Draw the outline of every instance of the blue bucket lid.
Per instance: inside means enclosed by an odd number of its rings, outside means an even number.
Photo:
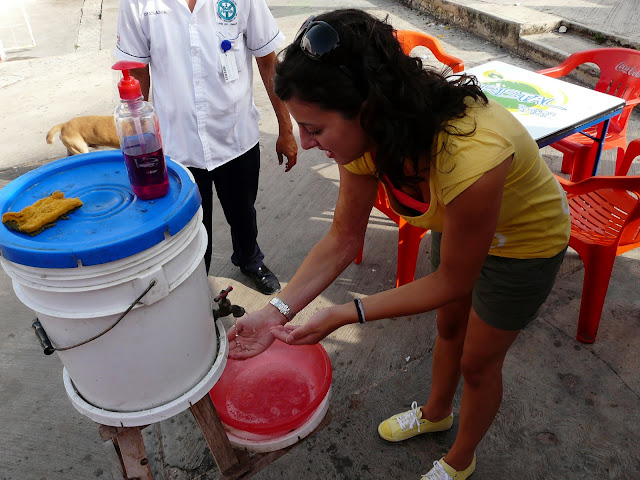
[[[10,211],[17,212],[58,190],[64,193],[65,197],[78,197],[84,205],[69,215],[69,220],[61,220],[34,237],[8,229],[4,224],[0,224],[0,252],[6,260],[23,265],[45,268],[77,268],[80,261],[83,266],[97,265],[119,260],[143,251],[163,241],[166,233],[174,236],[194,217],[201,203],[201,198],[197,187],[183,167],[166,157],[170,187],[168,193],[163,197],[151,200],[140,200],[132,192],[121,150],[110,150],[77,155],[55,161],[23,175],[0,190],[0,215]]]

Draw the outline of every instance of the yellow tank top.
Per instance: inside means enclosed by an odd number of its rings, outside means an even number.
[[[486,105],[470,100],[465,118],[452,120],[448,130],[470,135],[451,135],[440,131],[434,142],[429,177],[431,200],[428,210],[422,215],[410,216],[400,214],[409,224],[442,232],[446,205],[483,175],[513,154],[513,160],[506,179],[498,223],[489,254],[508,258],[549,258],[560,252],[568,243],[570,232],[570,220],[568,206],[564,191],[542,158],[537,145],[526,130],[510,112],[492,100]],[[372,154],[367,153],[345,166],[350,171],[357,174],[372,175],[375,170]],[[385,189],[392,205],[397,202],[385,184]]]

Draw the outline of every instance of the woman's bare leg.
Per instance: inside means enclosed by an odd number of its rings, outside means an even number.
[[[428,401],[422,409],[423,418],[435,422],[439,421],[451,414],[453,400],[461,375],[461,359],[471,304],[471,296],[465,299],[449,304],[437,310],[437,322],[438,334],[433,352],[432,375],[430,394]]]
[[[445,457],[445,461],[458,471],[463,470],[471,464],[475,450],[494,420],[502,399],[502,368],[506,354],[519,332],[500,330],[488,325],[479,318],[475,311],[471,308],[462,355],[461,368],[463,379],[463,387],[458,434],[453,446]]]

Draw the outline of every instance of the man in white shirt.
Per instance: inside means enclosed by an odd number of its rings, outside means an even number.
[[[272,77],[276,60],[275,49],[285,40],[264,0],[120,0],[116,48],[113,54],[119,59],[147,63],[146,67],[131,72],[140,82],[144,98],[148,99],[152,78],[153,82],[153,103],[159,114],[164,153],[189,168],[201,192],[205,226],[209,237],[209,245],[204,257],[208,274],[211,260],[213,183],[230,228],[233,246],[232,262],[254,281],[258,290],[265,294],[277,293],[281,288],[277,278],[263,263],[264,256],[257,243],[257,224],[254,204],[257,196],[260,161],[258,120],[259,112],[253,101],[252,81],[254,56],[278,120],[279,132],[276,149],[280,165],[287,156],[286,172],[296,164],[297,147],[289,114],[284,105],[273,92]]]

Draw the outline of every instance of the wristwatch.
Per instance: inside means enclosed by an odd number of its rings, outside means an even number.
[[[277,297],[274,297],[268,302],[272,305],[277,308],[280,313],[285,316],[288,321],[292,321],[296,314],[293,311],[290,306]]]

